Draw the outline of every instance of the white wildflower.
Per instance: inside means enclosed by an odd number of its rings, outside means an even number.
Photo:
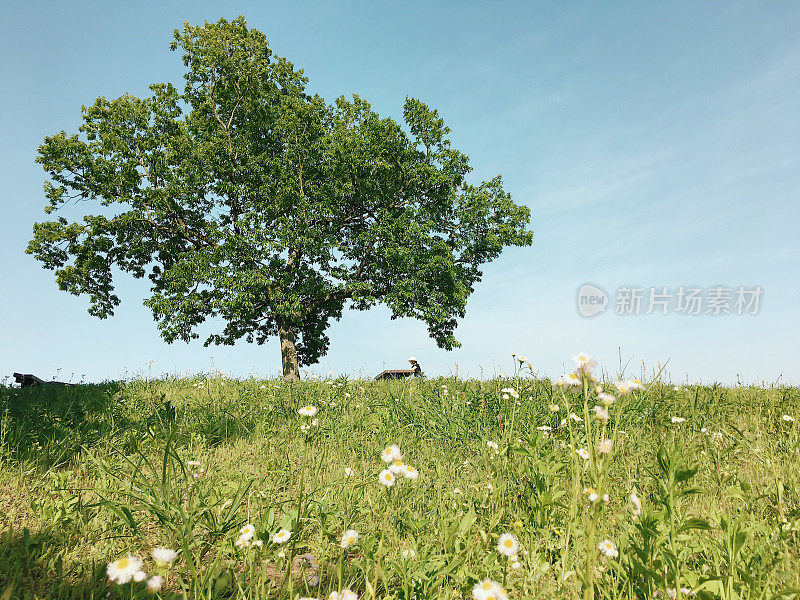
[[[598,393],[598,398],[602,404],[606,407],[611,406],[615,400],[615,396],[605,393]]]
[[[134,575],[141,570],[142,562],[138,557],[129,555],[107,565],[107,574],[110,581],[120,584],[130,582]]]
[[[401,472],[404,477],[408,479],[413,480],[417,479],[419,475],[419,471],[410,465],[406,465]]]
[[[626,381],[618,381],[615,385],[620,395],[625,395],[631,391],[630,382]]]
[[[598,549],[607,557],[612,558],[616,558],[618,555],[618,551],[614,542],[610,540],[604,540],[598,545]]]
[[[357,531],[352,529],[348,530],[344,533],[340,543],[340,546],[344,549],[348,548],[356,543],[359,535]]]
[[[519,550],[519,541],[513,533],[504,533],[499,538],[497,548],[498,552],[508,557],[516,555]]]
[[[273,535],[272,539],[273,543],[280,544],[284,543],[289,540],[291,536],[291,532],[286,529],[282,529]]]
[[[381,454],[381,458],[383,462],[390,463],[396,460],[402,460],[402,454],[400,450],[399,446],[392,444],[385,447]]]
[[[152,592],[156,592],[161,590],[163,585],[163,577],[156,575],[150,578],[147,582],[147,589]]]
[[[388,488],[394,485],[395,481],[395,476],[390,470],[386,469],[379,474],[380,483]]]
[[[177,557],[177,552],[171,549],[163,547],[157,547],[152,550],[151,554],[156,563],[163,565],[171,564]]]
[[[593,357],[586,353],[581,352],[573,356],[572,360],[575,364],[579,373],[591,374],[592,370],[596,367],[597,361]]]
[[[606,424],[609,420],[609,415],[608,411],[604,408],[600,406],[596,406],[592,409],[594,410],[596,420],[602,424]]]
[[[255,528],[252,524],[248,523],[240,529],[240,537],[244,539],[249,541],[255,534]]]
[[[507,598],[505,590],[497,583],[489,579],[485,579],[477,584],[473,588],[473,596],[474,600],[504,600]]]

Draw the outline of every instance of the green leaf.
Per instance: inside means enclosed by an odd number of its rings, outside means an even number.
[[[710,530],[711,526],[706,520],[699,518],[689,518],[684,521],[678,529],[678,534],[689,530]]]

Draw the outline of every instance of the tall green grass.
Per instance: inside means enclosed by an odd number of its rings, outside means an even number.
[[[145,572],[165,578],[160,598],[322,598],[349,588],[363,598],[472,598],[475,584],[487,578],[502,584],[511,598],[615,598],[694,597],[733,600],[785,597],[800,594],[800,478],[800,424],[783,419],[783,414],[800,418],[800,389],[787,387],[672,386],[655,382],[614,402],[606,429],[592,418],[596,391],[561,392],[548,381],[517,373],[516,377],[489,381],[441,379],[384,382],[336,380],[331,382],[233,381],[217,375],[192,379],[145,380],[68,388],[0,389],[0,598],[153,598],[145,582],[116,585],[107,578],[106,565],[128,554],[142,558]],[[391,489],[379,484],[382,449],[398,443],[406,461],[421,473],[415,481],[399,476]],[[496,550],[499,535],[510,532],[520,541],[518,556],[509,559]],[[149,555],[155,546],[171,547],[180,554],[171,566],[157,566]],[[241,527],[252,522],[261,546],[236,547]],[[597,441],[616,433],[610,455],[596,454]],[[307,403],[319,408],[314,426],[296,411]],[[350,528],[360,533],[356,545],[342,549],[341,535]],[[619,556],[609,558],[597,548],[603,540],[613,541]],[[271,537],[282,528],[292,533],[288,542],[275,544]],[[634,518],[630,493],[642,499],[642,512]],[[589,487],[610,498],[589,502]],[[592,450],[592,461],[583,461],[574,450]],[[510,386],[519,399],[503,393]],[[567,418],[572,411],[584,421]]]

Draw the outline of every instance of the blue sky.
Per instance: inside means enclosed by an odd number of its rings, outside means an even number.
[[[43,170],[33,160],[44,136],[78,128],[81,106],[100,96],[147,95],[150,82],[182,82],[181,56],[168,50],[173,28],[241,15],[266,34],[274,51],[305,70],[312,90],[328,99],[357,93],[383,115],[400,119],[405,96],[416,96],[438,110],[452,129],[452,144],[472,157],[474,183],[501,173],[514,200],[532,208],[534,246],[509,250],[487,267],[456,334],[464,346],[450,353],[436,348],[421,322],[389,319],[387,311],[349,312],[330,328],[331,351],[312,372],[370,376],[415,354],[429,375],[489,375],[510,369],[509,352],[526,354],[538,372],[558,376],[576,351],[590,351],[610,373],[617,372],[621,356],[629,374],[650,374],[662,364],[672,381],[800,383],[797,337],[800,333],[800,235],[800,5],[796,3],[529,3],[420,3],[24,2],[0,7],[3,74],[0,149],[0,211],[4,234],[0,249],[3,325],[0,329],[0,377],[19,369],[49,379],[100,381],[149,371],[155,376],[220,369],[233,376],[276,376],[281,368],[278,343],[203,348],[202,342],[165,344],[142,300],[148,296],[147,282],[124,276],[115,281],[122,303],[113,318],[101,321],[87,314],[88,299],[59,292],[52,274],[24,252],[35,221],[44,221]],[[758,316],[615,315],[612,310],[588,320],[576,312],[576,291],[585,282],[594,282],[613,294],[619,286],[763,287]]]

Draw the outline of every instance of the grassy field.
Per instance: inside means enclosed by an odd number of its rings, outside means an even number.
[[[612,381],[579,380],[575,388],[534,377],[524,364],[514,377],[482,382],[449,379],[396,381],[233,381],[216,372],[205,377],[32,389],[0,388],[0,600],[15,598],[354,598],[550,598],[676,598],[764,599],[800,595],[800,422],[800,389],[787,387],[679,387],[654,381],[621,394]],[[403,465],[384,462],[397,458],[398,445]]]

